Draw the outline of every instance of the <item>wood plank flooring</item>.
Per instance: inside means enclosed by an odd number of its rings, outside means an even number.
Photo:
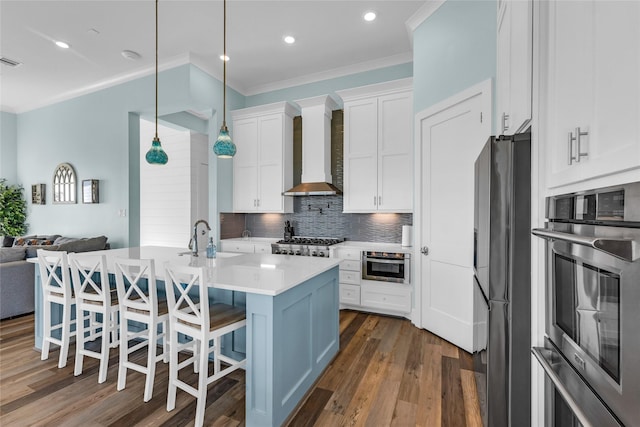
[[[288,426],[482,426],[471,355],[426,331],[416,328],[408,320],[344,310],[340,315],[340,352],[289,421]],[[120,392],[116,390],[118,352],[112,348],[107,379],[103,384],[97,384],[98,364],[97,359],[85,358],[83,374],[74,378],[73,371],[75,346],[71,345],[67,367],[57,369],[58,350],[51,351],[49,360],[40,361],[40,353],[33,349],[33,315],[0,321],[0,426],[192,426],[195,415],[195,399],[183,392],[178,392],[175,411],[166,412],[168,365],[158,364],[153,397],[149,403],[143,403],[144,376],[129,370],[126,389]],[[205,426],[244,426],[245,388],[244,371],[239,370],[211,385],[208,393]],[[135,356],[141,359],[146,356],[143,349]],[[187,380],[196,382],[194,375]]]

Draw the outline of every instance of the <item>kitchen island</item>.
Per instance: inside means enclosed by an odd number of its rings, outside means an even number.
[[[264,254],[246,254],[242,255],[219,253],[217,259],[207,259],[203,254],[195,258],[183,249],[162,247],[142,247],[109,250],[86,253],[87,257],[98,254],[106,254],[109,271],[113,271],[113,258],[154,259],[159,290],[164,288],[164,263],[206,267],[206,284],[211,288],[246,295],[246,426],[279,426],[286,420],[337,353],[339,346],[339,328],[338,259]],[[36,265],[36,309],[35,314],[36,348],[41,348],[42,338],[41,324],[42,302],[39,271]],[[52,316],[60,315],[52,310]]]

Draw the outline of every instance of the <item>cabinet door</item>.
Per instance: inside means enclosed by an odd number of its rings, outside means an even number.
[[[410,92],[406,92],[380,97],[378,101],[378,190],[377,211],[402,212],[411,212],[413,207],[413,166],[412,97]]]
[[[233,185],[233,204],[235,212],[251,212],[257,210],[258,190],[257,184],[258,132],[258,123],[256,118],[233,121],[233,139],[238,149],[236,154],[233,159],[233,174],[234,178]]]
[[[497,80],[496,90],[497,94],[498,123],[496,127],[499,133],[510,135],[524,130],[529,123],[531,118],[533,23],[532,1],[504,1],[498,13]]]
[[[640,134],[638,130],[640,119],[640,66],[640,2],[633,1],[607,2],[596,1],[584,2],[572,2],[558,1],[549,4],[547,13],[548,25],[547,59],[548,86],[546,92],[544,138],[548,145],[548,187],[556,187],[637,167],[640,163]],[[580,136],[579,142],[570,140],[570,134],[576,135],[578,127],[585,134]]]
[[[377,98],[349,102],[344,104],[344,212],[371,212],[377,210]]]
[[[279,212],[283,211],[283,198],[282,194],[283,188],[283,118],[281,114],[275,114],[259,118],[259,147],[258,170],[258,186],[259,190],[258,199],[258,211],[263,212]]]

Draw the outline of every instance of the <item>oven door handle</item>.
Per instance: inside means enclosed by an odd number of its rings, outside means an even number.
[[[367,257],[364,259],[368,262],[371,262],[389,264],[404,264],[406,263],[406,259],[396,259],[398,260],[379,258]]]
[[[592,426],[592,424],[578,404],[573,398],[565,386],[562,380],[555,371],[551,365],[551,361],[547,359],[552,357],[552,351],[546,348],[532,347],[531,351],[541,365],[544,371],[562,397],[581,424],[585,426]],[[549,354],[546,357],[543,352]]]
[[[640,257],[639,252],[639,243],[629,239],[623,239],[604,237],[598,237],[582,236],[570,233],[561,232],[545,229],[536,228],[532,230],[532,234],[550,240],[558,240],[590,247],[629,262],[633,262]]]

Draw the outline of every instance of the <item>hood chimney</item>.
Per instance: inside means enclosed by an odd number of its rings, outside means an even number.
[[[301,108],[302,122],[302,174],[301,179],[302,183],[283,193],[288,196],[319,195],[331,195],[342,194],[340,190],[332,184],[331,165],[331,123],[332,111],[340,107],[328,94],[296,101]]]

